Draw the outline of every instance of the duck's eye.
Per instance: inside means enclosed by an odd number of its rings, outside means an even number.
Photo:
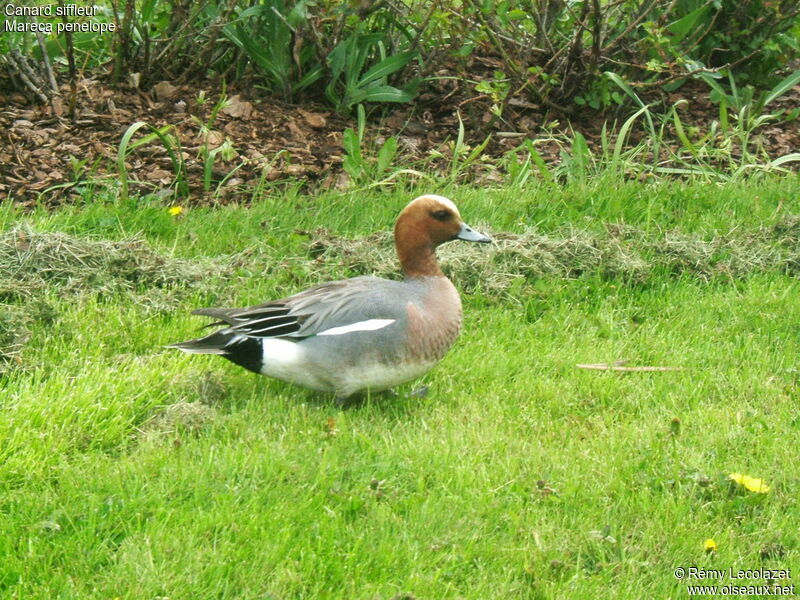
[[[451,212],[443,209],[444,210],[439,210],[431,212],[431,216],[437,220],[444,221],[448,220],[451,216]]]

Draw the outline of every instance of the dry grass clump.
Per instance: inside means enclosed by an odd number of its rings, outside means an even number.
[[[193,370],[183,374],[173,385],[181,391],[181,397],[193,400],[182,399],[172,404],[158,407],[152,416],[139,427],[140,438],[147,440],[159,440],[170,439],[185,433],[196,435],[219,418],[220,412],[219,408],[228,395],[228,389],[223,380],[216,372]]]
[[[733,231],[707,240],[697,236],[668,232],[660,239],[652,240],[642,239],[641,244],[653,265],[660,267],[672,274],[691,274],[706,281],[720,275],[730,279],[742,278],[754,274],[777,270],[793,272],[793,257],[797,251],[799,240],[788,237],[775,228],[762,228],[754,231]]]
[[[782,243],[786,244],[797,245],[800,241],[800,215],[790,215],[785,217],[767,230],[768,234]]]
[[[164,407],[150,419],[141,426],[140,433],[146,439],[156,439],[184,433],[197,434],[216,418],[218,413],[215,408],[200,401],[189,402],[181,401]]]
[[[493,233],[494,243],[487,247],[451,245],[443,247],[441,254],[443,264],[449,266],[451,275],[468,289],[479,290],[486,292],[503,291],[516,279],[522,278],[528,281],[544,278],[573,279],[585,274],[597,274],[603,277],[640,281],[648,277],[649,267],[641,256],[620,239],[595,235],[588,232],[570,229],[565,231],[559,236],[548,236],[529,230],[521,234]]]
[[[24,305],[4,304],[0,303],[0,376],[23,365],[21,354],[22,349],[32,336],[32,332],[36,326],[49,326],[54,322],[57,316],[53,307],[45,302],[37,300]]]
[[[596,236],[580,231],[568,231],[564,237],[551,237],[529,231],[522,234],[502,233],[490,233],[494,241],[492,245],[464,244],[445,244],[438,252],[444,271],[465,291],[503,292],[517,279],[531,280],[542,277],[575,278],[584,273],[595,272],[611,277],[617,276],[639,280],[647,276],[648,266],[636,253],[627,248],[621,240]],[[341,238],[322,228],[311,233],[310,251],[320,265],[339,269],[343,266],[356,274],[373,274],[386,277],[398,276],[399,268],[391,234],[384,232],[354,239]]]
[[[190,287],[207,279],[212,264],[180,260],[157,253],[142,240],[136,238],[120,241],[111,241],[80,237],[58,232],[36,232],[18,227],[0,235],[0,300],[18,300],[40,296],[45,290],[54,288],[65,294],[85,292],[107,294],[144,289],[179,287]]]
[[[105,296],[122,293],[134,294],[137,303],[154,310],[165,310],[178,305],[187,290],[212,288],[223,271],[223,264],[211,261],[186,261],[159,254],[140,239],[130,239],[116,242],[75,236],[57,232],[35,232],[25,228],[17,228],[0,234],[0,374],[22,365],[20,354],[36,327],[56,318],[46,299],[55,295],[63,296],[90,293]]]
[[[800,219],[790,218],[778,225],[753,231],[733,231],[707,239],[674,231],[651,234],[629,226],[609,226],[604,233],[567,229],[555,235],[545,235],[530,229],[520,234],[490,232],[495,242],[487,246],[475,244],[446,244],[438,250],[442,267],[463,290],[497,294],[508,289],[515,280],[532,281],[541,278],[573,279],[588,274],[635,283],[645,283],[655,272],[677,275],[689,274],[705,280],[720,276],[737,278],[773,270],[800,271]],[[391,233],[383,232],[354,239],[340,238],[323,227],[307,234],[312,238],[309,249],[316,266],[338,273],[344,267],[355,274],[370,274],[395,278],[399,271]]]
[[[19,307],[14,306],[0,305],[0,375],[19,365],[20,360],[19,353],[31,335],[29,319],[23,310]]]
[[[399,271],[391,233],[381,232],[353,239],[340,237],[323,228],[304,233],[310,237],[309,256],[266,261],[263,252],[249,251],[225,260],[181,260],[156,252],[140,239],[112,241],[78,237],[62,233],[41,233],[19,228],[0,234],[0,373],[14,367],[34,325],[45,317],[35,309],[50,294],[94,293],[104,295],[132,293],[136,301],[156,310],[178,306],[187,290],[219,290],[227,269],[233,266],[252,266],[252,271],[264,273],[264,263],[281,270],[299,263],[321,280],[343,277],[342,268],[354,275],[370,274],[397,279]],[[649,233],[627,225],[608,225],[602,233],[568,228],[549,236],[530,229],[520,234],[492,233],[494,244],[446,244],[439,250],[442,266],[462,291],[499,297],[518,285],[544,278],[573,279],[588,274],[640,285],[655,277],[690,275],[705,281],[717,278],[731,280],[776,270],[800,275],[800,217],[791,216],[772,226],[753,230],[736,230],[706,238],[677,231]]]

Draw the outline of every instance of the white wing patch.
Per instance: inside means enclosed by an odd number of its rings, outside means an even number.
[[[353,332],[362,331],[372,331],[384,328],[396,321],[393,319],[371,319],[344,326],[336,327],[318,333],[319,336],[330,335],[341,335]]]

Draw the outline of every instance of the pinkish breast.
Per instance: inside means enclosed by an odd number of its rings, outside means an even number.
[[[408,318],[407,361],[438,361],[444,356],[459,335],[462,322],[462,309],[459,294],[451,282],[444,276],[430,278],[430,283],[419,303],[409,301],[406,307]]]

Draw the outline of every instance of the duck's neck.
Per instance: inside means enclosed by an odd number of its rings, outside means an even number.
[[[394,244],[397,249],[397,256],[400,260],[400,265],[406,277],[433,277],[445,275],[439,267],[439,263],[436,259],[436,245],[425,230],[409,219],[401,215],[394,229]]]
[[[407,278],[439,276],[443,276],[435,254],[435,249],[438,244],[432,240],[429,232],[424,225],[404,211],[399,217],[394,230],[395,245],[400,264],[403,272]]]
[[[444,276],[442,272],[435,254],[435,249],[433,245],[429,243],[411,245],[403,244],[400,240],[396,240],[397,251],[402,270],[406,277],[411,278],[417,277]]]

